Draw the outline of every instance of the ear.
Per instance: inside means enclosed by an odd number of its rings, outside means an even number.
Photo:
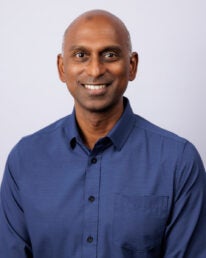
[[[135,79],[137,73],[138,61],[138,54],[137,52],[133,52],[130,57],[130,65],[129,76],[129,80],[132,81]]]
[[[64,64],[62,54],[58,54],[57,59],[57,66],[60,80],[65,83],[66,82],[64,68]]]

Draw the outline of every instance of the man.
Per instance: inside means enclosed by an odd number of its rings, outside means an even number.
[[[124,24],[115,16],[105,11],[94,10],[81,14],[67,29],[64,36],[62,54],[58,55],[58,67],[60,79],[65,82],[74,100],[74,110],[72,114],[30,136],[24,137],[14,148],[9,155],[1,188],[0,233],[0,258],[22,258],[26,257],[41,258],[130,258],[206,258],[206,180],[204,168],[198,153],[191,143],[154,125],[133,113],[128,100],[123,95],[129,82],[135,79],[139,55],[131,50],[130,36]]]

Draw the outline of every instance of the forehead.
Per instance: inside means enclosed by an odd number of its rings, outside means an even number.
[[[65,48],[69,48],[80,45],[89,48],[101,48],[105,46],[113,45],[117,45],[123,48],[127,46],[127,42],[128,36],[126,31],[122,24],[114,19],[114,18],[102,16],[91,16],[89,17],[85,17],[78,20],[71,24],[67,31],[65,35]]]

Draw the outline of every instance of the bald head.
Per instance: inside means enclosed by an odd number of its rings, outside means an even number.
[[[100,24],[101,21],[107,22],[109,24],[117,31],[117,33],[121,34],[124,39],[124,43],[127,45],[128,51],[130,54],[132,50],[131,40],[130,35],[124,23],[116,16],[109,12],[102,10],[92,10],[84,13],[79,16],[69,25],[65,31],[63,39],[62,48],[62,55],[64,52],[66,39],[70,37],[70,35],[75,31],[79,32],[78,31],[79,27],[83,24],[85,26],[89,23],[94,23],[94,25],[99,26],[96,24]]]

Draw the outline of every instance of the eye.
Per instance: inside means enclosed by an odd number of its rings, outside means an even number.
[[[115,56],[116,56],[113,52],[109,52],[105,54],[105,57],[111,58]]]
[[[118,54],[112,51],[108,51],[108,52],[103,53],[103,56],[106,61],[116,61],[118,58]]]
[[[82,62],[86,61],[88,57],[88,53],[83,50],[77,50],[72,53],[72,57],[75,62]]]
[[[81,51],[82,52],[79,52],[75,53],[75,57],[80,58],[84,58],[85,57],[85,53]]]

